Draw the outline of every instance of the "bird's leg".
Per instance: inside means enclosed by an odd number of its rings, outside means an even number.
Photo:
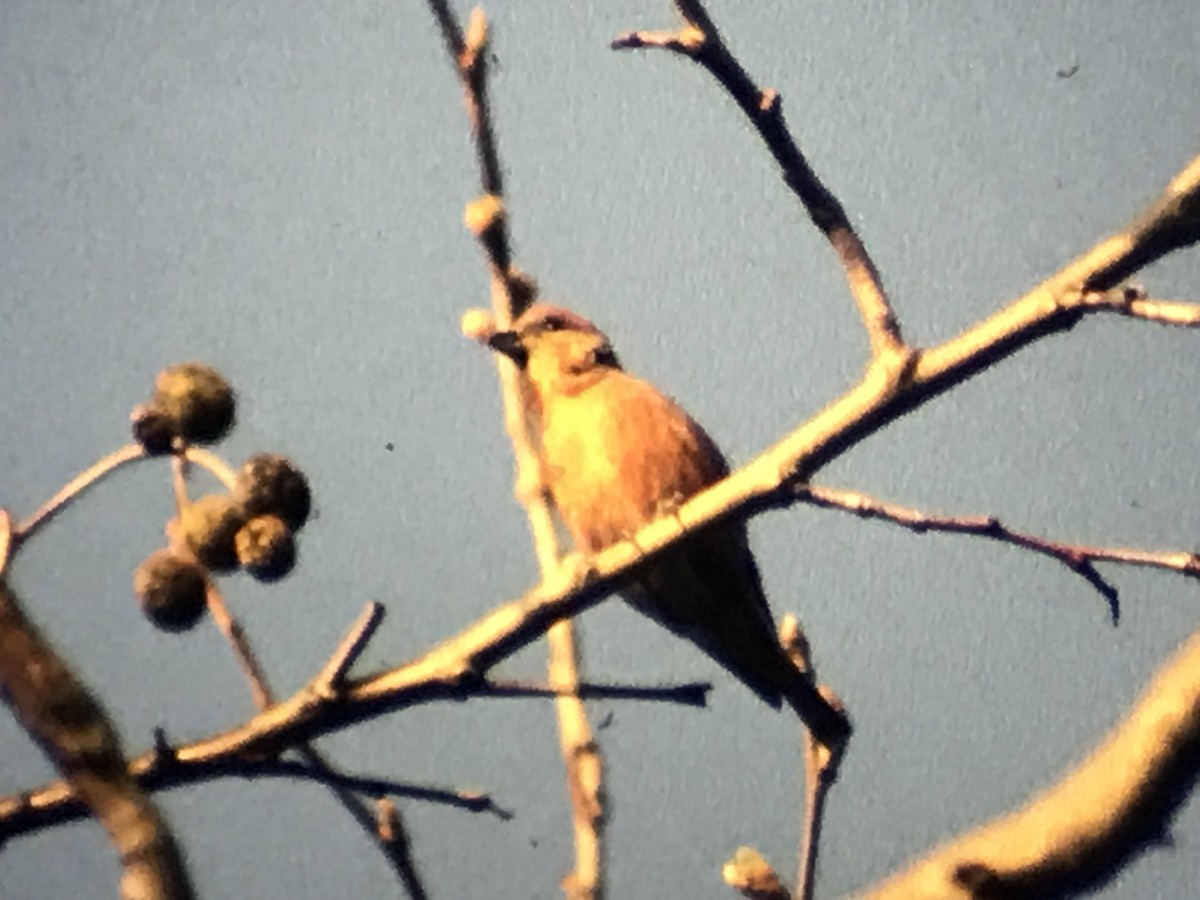
[[[679,491],[675,491],[671,494],[658,500],[655,505],[654,519],[664,518],[670,516],[678,525],[682,532],[686,527],[678,513],[688,498]]]
[[[666,497],[660,498],[655,502],[652,514],[645,524],[669,517],[675,521],[681,534],[686,528],[679,514],[679,510],[688,498],[681,493],[677,491]],[[644,550],[638,543],[636,537],[639,528],[629,528],[622,531],[621,538],[634,544],[640,555],[644,555]]]

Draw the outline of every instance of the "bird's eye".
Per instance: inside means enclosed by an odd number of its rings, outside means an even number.
[[[566,326],[565,321],[559,317],[551,316],[542,320],[540,330],[544,332],[558,331],[563,330]]]
[[[613,348],[606,344],[594,350],[594,357],[595,361],[598,365],[616,368],[620,368],[620,364]]]

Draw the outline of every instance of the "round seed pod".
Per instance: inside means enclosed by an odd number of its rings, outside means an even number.
[[[133,581],[134,592],[145,616],[157,627],[165,631],[178,632],[189,630],[201,619],[207,608],[206,599],[208,577],[202,566],[167,549],[161,549],[147,557],[135,571]]]
[[[155,394],[152,403],[165,411],[175,423],[176,433],[189,442],[198,443],[211,443],[222,438],[234,422],[236,405],[234,392],[227,380],[211,367],[200,363],[190,362],[167,367],[159,372],[155,380]]]
[[[282,519],[292,531],[297,531],[304,525],[311,511],[311,492],[306,478],[300,469],[287,457],[276,454],[261,453],[248,458],[238,472],[234,495],[246,510],[249,516],[275,515]]]
[[[295,565],[296,549],[293,533],[280,517],[273,515],[263,515],[252,518],[236,533],[235,542],[238,559],[243,568],[256,579],[267,582],[276,581],[289,573]]]
[[[234,498],[227,494],[209,494],[190,502],[182,509],[179,521],[182,537],[204,566],[216,572],[232,571],[238,565],[234,542],[235,535],[247,519],[246,512]]]
[[[160,405],[152,402],[136,406],[130,415],[132,438],[143,447],[148,454],[161,455],[171,451],[176,433],[176,424],[174,418]]]

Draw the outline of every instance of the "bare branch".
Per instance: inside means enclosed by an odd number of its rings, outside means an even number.
[[[875,363],[859,384],[731,476],[694,497],[674,513],[644,527],[632,540],[610,547],[575,572],[565,565],[525,597],[504,605],[409,665],[351,683],[343,700],[334,709],[322,704],[312,691],[301,692],[238,727],[181,750],[181,762],[200,761],[288,745],[386,711],[436,699],[463,696],[466,684],[541,635],[554,620],[575,615],[597,602],[691,532],[727,518],[752,516],[767,509],[789,505],[805,492],[801,486],[812,473],[894,419],[1044,335],[1069,327],[1089,310],[1077,285],[1137,257],[1144,265],[1156,259],[1139,234],[1160,235],[1150,249],[1163,252],[1172,245],[1160,237],[1164,228],[1142,218],[1134,229],[1105,240],[1030,293],[953,340],[924,352],[906,377]],[[1200,157],[1180,174],[1153,208],[1175,218],[1200,196]],[[62,802],[69,789],[59,787],[42,796],[49,802]],[[840,720],[832,710],[827,728],[834,733]]]
[[[444,0],[429,0],[460,78],[477,151],[483,195],[467,206],[466,223],[483,248],[489,269],[493,310],[497,324],[504,328],[531,303],[537,291],[533,283],[513,266],[496,140],[492,126],[487,91],[488,25],[482,9],[473,10],[465,37]],[[563,884],[569,900],[594,900],[603,896],[603,813],[601,787],[604,764],[581,699],[571,691],[578,685],[578,654],[573,623],[565,619],[551,625],[547,633],[550,648],[549,679],[562,692],[556,698],[560,743],[573,809],[576,867]],[[558,544],[548,497],[541,480],[538,449],[531,435],[521,378],[509,362],[497,359],[498,373],[502,389],[505,424],[517,461],[516,492],[527,513],[539,566],[544,580],[559,564]]]
[[[129,773],[151,789],[192,782],[222,765],[239,765],[277,756],[280,752],[361,721],[407,707],[442,700],[459,702],[477,692],[485,695],[490,689],[483,677],[491,667],[539,638],[553,622],[576,614],[597,603],[685,536],[672,515],[649,525],[634,540],[615,545],[594,558],[592,566],[561,566],[554,581],[541,585],[522,598],[500,606],[460,633],[408,664],[366,678],[347,681],[339,695],[331,700],[307,684],[286,700],[274,704],[236,728],[167,752],[161,746],[131,762]],[[0,838],[79,816],[76,795],[70,786],[61,782],[0,799]]]
[[[264,671],[241,623],[229,610],[218,587],[210,581],[206,595],[208,608],[210,615],[232,650],[235,658],[247,679],[255,705],[260,711],[266,709],[273,701],[273,695]]]
[[[992,515],[959,516],[936,515],[877,499],[856,491],[808,485],[798,487],[796,499],[819,507],[839,509],[863,518],[887,521],[917,533],[935,532],[974,535],[1001,542],[1053,558],[1069,568],[1098,590],[1112,606],[1115,619],[1117,611],[1117,589],[1094,568],[1097,561],[1166,569],[1191,577],[1200,577],[1200,555],[1187,551],[1154,551],[1065,543],[1012,529]]]
[[[1200,159],[1194,159],[1174,178],[1157,201],[1123,233],[1113,236],[1078,262],[1090,270],[1078,283],[1084,292],[1105,291],[1117,287],[1141,269],[1175,250],[1190,246],[1200,240]]]
[[[33,514],[16,525],[12,532],[10,552],[15,553],[26,540],[41,527],[46,524],[81,493],[120,467],[146,457],[144,449],[137,443],[128,445],[98,461],[71,480]]]
[[[503,606],[406,666],[347,683],[335,699],[309,688],[266,709],[245,724],[169,754],[155,751],[130,764],[130,773],[140,778],[169,780],[216,764],[270,758],[285,748],[382,713],[430,701],[470,696],[491,666],[540,636],[555,622],[593,605],[690,532],[718,521],[814,498],[805,481],[823,466],[883,426],[1041,337],[1070,328],[1088,312],[1112,312],[1191,328],[1200,317],[1195,304],[1148,299],[1120,285],[1142,267],[1200,238],[1200,157],[1175,177],[1160,199],[1126,230],[1101,242],[1037,288],[954,339],[912,356],[904,345],[873,267],[836,200],[812,174],[784,127],[777,94],[757,89],[728,53],[698,3],[678,3],[691,24],[672,39],[643,33],[639,47],[659,43],[698,60],[717,59],[720,73],[745,95],[740,101],[786,172],[798,156],[801,176],[785,176],[840,253],[875,350],[873,362],[858,385],[734,475],[688,502],[673,516],[645,527],[632,542],[611,547],[575,573],[550,567],[554,544],[538,541],[545,582],[527,596]],[[971,854],[922,866],[920,883],[956,890],[974,885],[998,889],[1035,882],[1050,887],[1104,880],[1114,871],[1111,859],[1136,853],[1151,841],[1195,779],[1197,731],[1195,716],[1200,651],[1193,644],[1162,676],[1131,718],[1080,771],[1024,811],[991,827],[1019,848],[1051,847],[1050,857],[996,857],[983,837],[993,829],[963,839]],[[502,199],[478,230],[492,271],[493,302],[499,316],[512,316],[517,277],[511,264]],[[443,31],[477,108],[471,120],[495,159],[485,93],[471,93],[471,74],[484,71],[486,29],[479,17],[467,39]],[[62,782],[0,804],[0,833],[18,833],[20,816],[4,812],[19,807],[28,821],[64,808],[85,794]],[[530,510],[534,534],[554,533],[537,477],[524,468],[517,487]],[[65,490],[12,534],[14,546],[50,517],[69,497]],[[1169,566],[1144,554],[1141,558],[1095,557],[1192,573],[1194,559]],[[1008,530],[1009,542],[1052,555],[1052,542]],[[494,176],[483,166],[486,199],[502,198],[498,165]],[[581,689],[564,674],[551,676],[554,693],[577,695]],[[515,375],[502,364],[506,398],[518,397]],[[511,398],[509,424],[525,421],[518,402]],[[430,0],[435,13],[446,5]],[[1099,554],[1103,548],[1073,548]]]
[[[1194,635],[1156,677],[1128,716],[1079,768],[1019,810],[952,841],[864,895],[876,900],[936,898],[1017,897],[1057,898],[1092,890],[1110,881],[1129,861],[1160,841],[1168,823],[1195,785],[1200,754],[1200,634]]]
[[[1080,305],[1098,311],[1107,311],[1133,318],[1138,318],[1167,325],[1187,327],[1200,327],[1200,302],[1173,301],[1149,298],[1141,287],[1123,286],[1106,291],[1084,292],[1079,299]]]
[[[789,132],[782,112],[782,98],[776,90],[760,88],[728,49],[702,4],[696,0],[680,0],[675,4],[687,24],[677,33],[651,32],[628,32],[611,41],[612,49],[661,48],[683,55],[700,65],[718,81],[753,125],[779,165],[785,182],[802,203],[814,224],[827,238],[841,262],[872,346],[873,356],[907,358],[911,352],[904,343],[899,326],[874,263],[836,196],[823,184]]]
[[[152,801],[129,774],[119,735],[103,708],[24,613],[13,591],[0,579],[0,694],[21,724],[65,778],[70,790],[106,830],[122,865],[121,897],[151,900],[180,900],[194,896],[189,876],[171,830]]]
[[[805,804],[796,882],[796,900],[810,900],[814,897],[816,869],[824,810],[829,791],[836,781],[841,762],[846,750],[846,742],[830,746],[819,741],[806,730],[803,735],[805,772]],[[789,615],[780,624],[780,641],[796,666],[803,671],[815,674],[809,643],[796,618]],[[842,703],[827,685],[821,684],[819,689],[826,700],[837,708],[842,708]]]
[[[464,39],[456,18],[450,9],[447,0],[430,0],[429,5],[431,10],[441,29],[447,47],[447,51],[451,58],[457,61],[462,57],[464,50]]]
[[[384,797],[377,803],[377,835],[380,843],[392,848],[392,855],[399,863],[399,871],[404,885],[412,900],[427,900],[428,894],[421,879],[411,852],[411,840],[395,802],[389,797]]]
[[[313,680],[313,689],[330,699],[337,696],[349,671],[366,647],[370,639],[383,620],[385,612],[384,607],[379,603],[372,601],[366,605],[326,664]]]
[[[220,481],[226,490],[233,491],[236,485],[237,473],[225,460],[216,454],[206,449],[189,445],[183,449],[182,454],[185,460],[189,463],[197,465],[203,468]]]
[[[756,127],[816,225],[827,235],[841,258],[873,346],[873,360],[862,383],[765,455],[794,459],[799,480],[880,427],[1041,336],[1072,327],[1084,312],[1117,311],[1174,324],[1194,324],[1197,314],[1193,305],[1101,299],[1098,295],[1117,287],[1135,272],[1168,253],[1200,240],[1200,157],[1188,164],[1147,211],[1123,232],[1105,240],[1027,295],[948,343],[914,354],[903,342],[876,271],[838,201],[818,179],[784,125],[777,93],[759,89],[726,47],[699,0],[679,0],[676,4],[687,24],[678,33],[630,32],[615,39],[613,48],[660,47],[687,56],[711,72]]]
[[[553,624],[548,631],[550,658],[548,668],[549,683],[556,689],[555,707],[559,726],[560,751],[564,760],[571,803],[575,851],[575,869],[563,879],[563,889],[568,900],[597,900],[604,895],[604,854],[605,812],[602,793],[603,759],[579,692],[578,653],[573,621],[564,619]]]
[[[226,777],[299,779],[325,785],[337,791],[353,792],[373,797],[394,796],[442,805],[472,813],[488,813],[503,821],[511,819],[513,813],[501,807],[485,792],[425,785],[351,773],[314,763],[302,755],[300,759],[242,755],[219,757],[207,762],[177,763],[175,750],[158,734],[155,749],[130,763],[129,772],[144,790],[166,790]],[[0,798],[0,836],[9,837],[78,820],[88,814],[86,809],[65,782],[57,782],[40,789]],[[374,835],[378,825],[372,816],[370,831]]]
[[[78,496],[120,468],[137,461],[150,458],[140,444],[132,443],[112,452],[74,477],[32,514],[11,529],[9,553],[15,553],[26,540],[42,527],[47,524]],[[226,481],[226,486],[231,488],[234,475],[225,462],[211,452],[198,448],[187,447],[183,452],[186,459],[203,463],[214,474]]]
[[[371,835],[414,900],[420,900],[427,896],[409,856],[407,844],[384,839],[378,826],[378,815],[358,795],[336,781],[336,765],[309,742],[299,742],[295,749],[314,770],[324,771],[331,777],[325,782],[343,807],[367,834]],[[255,706],[261,711],[268,709],[275,700],[265,672],[240,621],[231,613],[215,583],[210,581],[206,595],[210,615],[229,645],[249,684]],[[382,618],[382,607],[378,604],[368,604],[330,659],[310,684],[309,689],[332,702],[336,699],[346,672],[360,653]],[[186,466],[193,461],[204,466],[232,490],[237,476],[222,459],[206,451],[184,448],[183,454],[174,457],[172,471],[177,505],[180,513],[188,500]],[[193,556],[192,551],[180,535],[169,528],[168,533],[178,553]],[[397,829],[401,828],[399,811],[393,808],[391,816]],[[178,753],[171,756],[172,764],[178,764]],[[161,757],[162,746],[157,746],[155,753]]]

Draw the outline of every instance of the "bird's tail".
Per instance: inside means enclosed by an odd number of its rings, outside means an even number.
[[[849,719],[821,696],[810,676],[793,663],[780,643],[766,600],[757,566],[748,545],[744,527],[725,527],[699,534],[656,564],[640,583],[625,592],[631,605],[680,636],[688,639],[746,685],[767,704],[778,710],[785,700],[821,742],[830,745],[849,736]]]

